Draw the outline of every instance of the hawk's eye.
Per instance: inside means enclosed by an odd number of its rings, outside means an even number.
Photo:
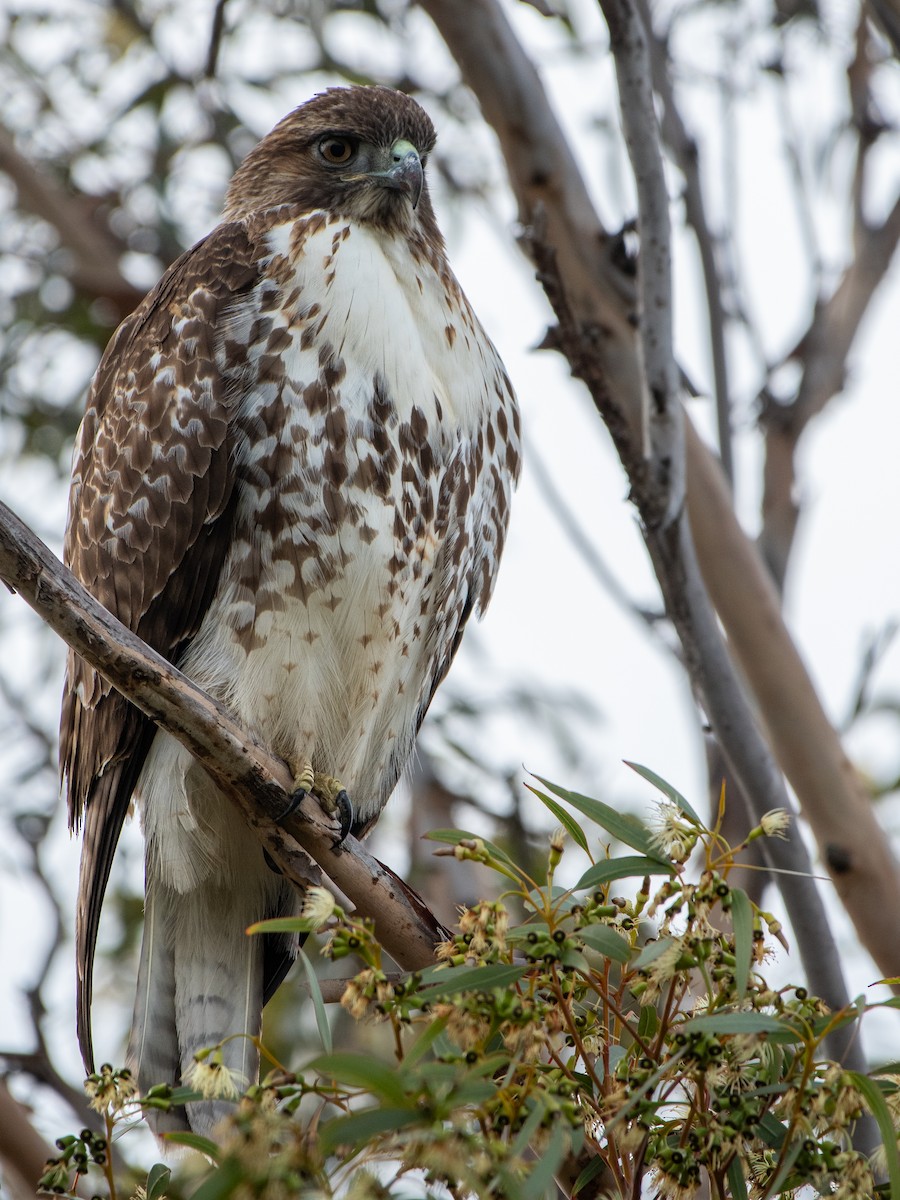
[[[325,138],[319,143],[319,152],[326,162],[335,165],[345,164],[352,158],[356,150],[356,145],[351,139],[332,135]]]

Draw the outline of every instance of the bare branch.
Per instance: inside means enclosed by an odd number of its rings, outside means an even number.
[[[91,219],[83,198],[76,197],[65,191],[50,175],[35,168],[18,150],[12,137],[6,129],[0,126],[0,170],[6,173],[16,187],[21,207],[49,223],[56,230],[61,244],[72,253],[72,265],[69,276],[73,285],[92,296],[108,299],[115,304],[121,317],[126,315],[143,299],[143,292],[133,287],[122,275],[119,262],[124,249],[112,235],[103,231]]]
[[[0,576],[83,658],[156,723],[186,746],[216,782],[238,805],[247,824],[288,879],[301,888],[320,877],[308,854],[353,904],[375,920],[380,941],[401,967],[414,970],[433,963],[433,946],[448,935],[416,895],[395,874],[371,856],[357,840],[349,836],[339,848],[334,845],[334,831],[313,799],[308,796],[299,810],[281,823],[293,786],[290,769],[247,732],[224,709],[99,605],[37,537],[4,505],[0,504]]]
[[[37,1190],[37,1184],[47,1160],[55,1154],[34,1129],[23,1107],[10,1093],[4,1081],[0,1079],[0,1159],[5,1169],[4,1174],[14,1200],[33,1200]]]
[[[863,16],[857,31],[857,51],[848,69],[848,84],[858,144],[853,186],[854,255],[830,297],[818,300],[806,333],[788,357],[802,364],[801,382],[796,396],[788,403],[766,397],[760,421],[765,433],[764,485],[760,547],[779,588],[783,588],[799,516],[795,459],[797,446],[808,424],[844,389],[848,360],[864,317],[893,260],[900,237],[900,195],[882,222],[874,225],[866,219],[864,201],[869,153],[881,129],[871,115],[869,42],[870,32]]]
[[[679,396],[679,373],[675,362],[672,335],[671,241],[669,219],[669,200],[659,145],[647,47],[642,21],[629,0],[600,0],[608,24],[617,77],[623,131],[636,184],[641,251],[638,262],[639,334],[642,357],[642,377],[649,395],[645,407],[651,459],[650,472],[654,484],[647,492],[648,507],[641,513],[647,523],[664,529],[680,520],[685,498],[685,465],[683,435],[683,413]]]
[[[205,77],[212,80],[216,75],[219,55],[224,29],[225,7],[228,0],[216,0],[205,69]]]
[[[733,489],[734,485],[734,470],[731,419],[731,401],[725,341],[725,321],[720,274],[717,263],[716,244],[707,220],[700,173],[697,143],[686,127],[678,107],[669,71],[669,61],[665,41],[654,32],[649,4],[644,0],[637,0],[648,41],[653,86],[662,103],[661,134],[683,177],[686,220],[696,239],[703,277],[709,323],[710,352],[712,361],[719,453],[723,471]]]
[[[874,17],[878,25],[890,42],[895,56],[900,57],[900,0],[866,0],[866,8]]]

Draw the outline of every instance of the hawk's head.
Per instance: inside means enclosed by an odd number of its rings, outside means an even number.
[[[412,232],[416,227],[432,236],[438,236],[424,175],[427,157],[435,142],[435,132],[429,116],[414,100],[402,93],[380,86],[329,89],[291,112],[251,151],[234,176],[227,193],[224,217],[232,220],[284,204],[301,205],[307,212],[320,209],[398,232]]]

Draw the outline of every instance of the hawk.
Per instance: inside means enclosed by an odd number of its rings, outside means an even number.
[[[290,113],[249,153],[228,188],[222,223],[174,263],[110,341],[92,383],[75,453],[65,548],[66,563],[101,603],[226,707],[292,767],[298,780],[360,837],[370,829],[394,789],[435,690],[447,672],[471,612],[482,613],[491,595],[519,466],[519,419],[510,380],[449,267],[424,176],[436,132],[414,99],[383,87],[330,88]],[[129,1057],[140,1087],[181,1080],[196,1051],[236,1034],[259,1035],[262,1007],[284,977],[293,955],[288,939],[246,937],[253,921],[297,912],[297,895],[269,865],[230,802],[184,749],[70,653],[62,707],[60,754],[71,828],[84,827],[77,919],[78,1036],[87,1068],[94,1069],[90,1017],[93,960],[102,902],[123,820],[134,797],[145,839],[145,919]],[[259,1067],[249,1036],[224,1042],[224,1064],[250,1081]],[[164,1118],[167,1126],[209,1130],[217,1111],[208,1101]]]

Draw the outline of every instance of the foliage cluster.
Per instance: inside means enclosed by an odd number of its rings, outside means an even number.
[[[691,1198],[705,1182],[713,1198],[796,1196],[805,1188],[843,1200],[875,1194],[875,1172],[887,1171],[891,1195],[900,1195],[900,1165],[893,1116],[900,1112],[900,1088],[888,1069],[877,1080],[845,1070],[822,1051],[830,1030],[863,1014],[862,1000],[849,1012],[832,1014],[802,987],[771,988],[759,971],[781,926],[728,880],[737,853],[758,838],[782,834],[786,815],[772,813],[734,850],[703,824],[685,799],[650,772],[637,768],[665,792],[655,820],[649,824],[546,782],[533,790],[562,823],[551,839],[542,878],[532,878],[500,847],[464,831],[436,831],[443,852],[489,865],[509,886],[500,898],[464,909],[453,938],[440,946],[435,967],[409,975],[389,975],[370,921],[346,915],[325,889],[311,889],[300,921],[260,924],[324,933],[325,951],[333,960],[355,955],[364,966],[346,985],[341,1002],[356,1019],[385,1022],[393,1033],[394,1062],[335,1049],[321,993],[308,969],[324,1053],[296,1072],[279,1064],[241,1095],[214,1048],[198,1056],[185,1088],[156,1087],[137,1102],[129,1074],[105,1067],[85,1085],[107,1124],[107,1138],[65,1137],[41,1184],[46,1191],[71,1194],[93,1162],[116,1187],[108,1149],[116,1127],[143,1108],[165,1108],[203,1097],[222,1100],[223,1118],[214,1141],[189,1133],[169,1136],[207,1156],[203,1174],[155,1167],[143,1188],[148,1200],[191,1193],[195,1200],[279,1200],[287,1196],[539,1198],[553,1194],[559,1178],[572,1196],[655,1194],[675,1200]],[[553,882],[569,835],[592,862],[571,888]],[[635,853],[594,856],[592,841],[560,799]],[[864,1112],[874,1115],[884,1140],[877,1167],[853,1143]]]

